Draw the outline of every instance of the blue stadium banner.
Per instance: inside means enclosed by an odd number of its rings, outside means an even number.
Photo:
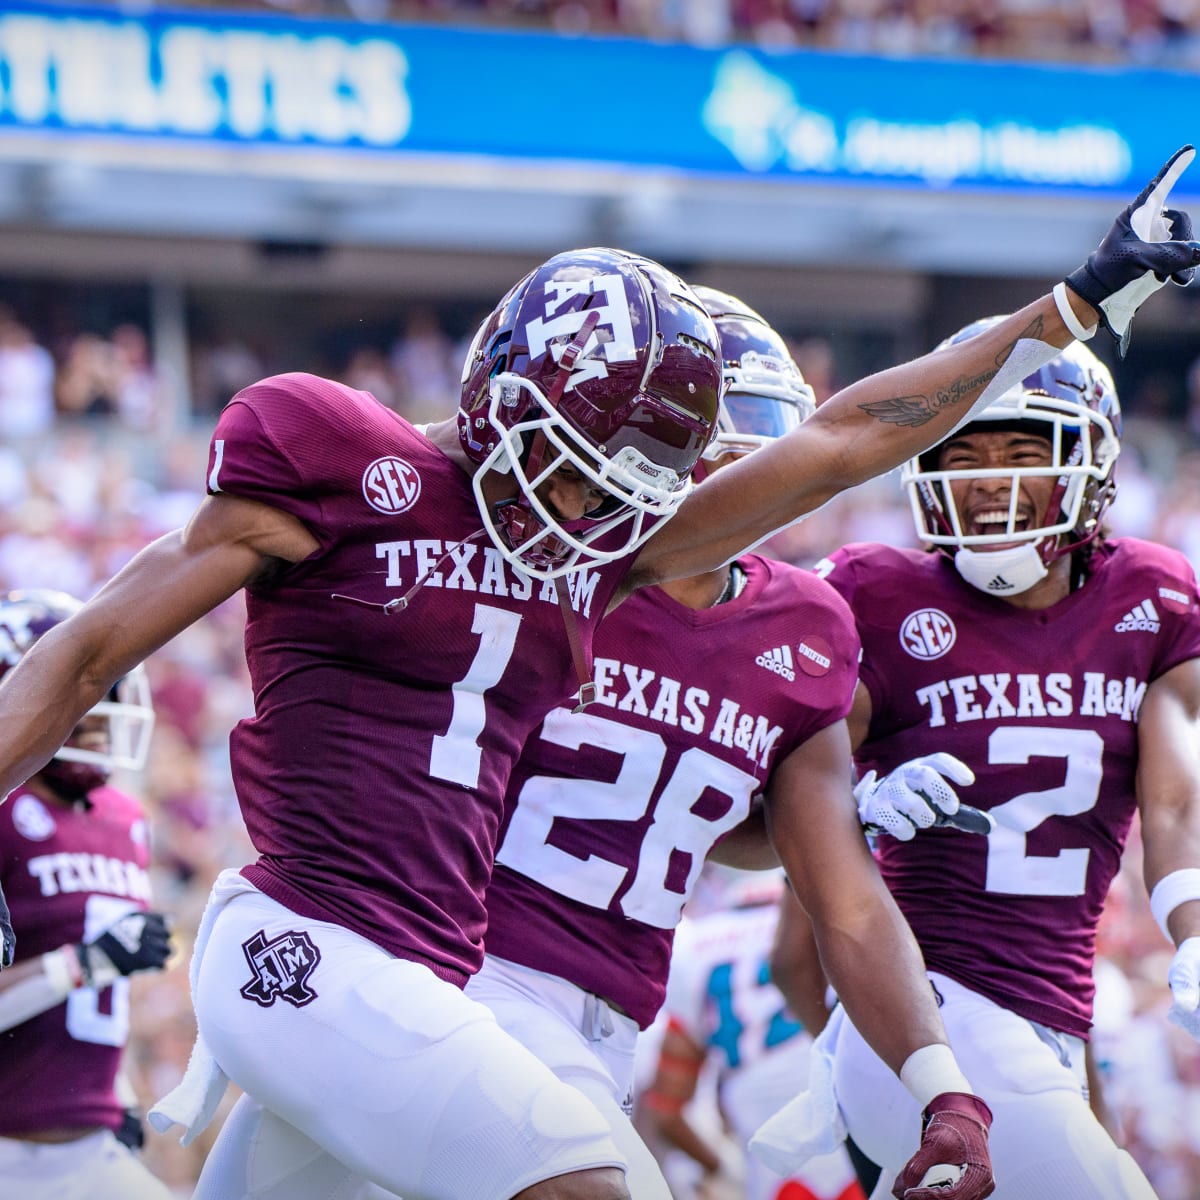
[[[704,49],[608,38],[291,19],[276,15],[153,11],[135,16],[109,10],[7,3],[0,12],[0,140],[31,133],[326,149],[346,153],[482,156],[527,165],[587,164],[737,177],[990,189],[1137,190],[1175,147],[1197,136],[1200,77],[1181,73],[1097,67],[1055,67],[982,61],[877,59],[810,52],[768,53],[748,48]]]

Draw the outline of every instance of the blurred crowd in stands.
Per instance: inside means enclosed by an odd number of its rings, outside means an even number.
[[[0,589],[48,586],[87,596],[147,542],[183,522],[202,494],[212,415],[234,391],[280,365],[231,336],[193,348],[196,423],[175,433],[158,427],[158,405],[171,403],[169,387],[148,357],[144,331],[129,325],[68,338],[51,352],[14,311],[0,312]],[[159,719],[146,778],[130,782],[146,799],[152,820],[157,904],[174,914],[181,952],[176,970],[135,979],[135,1029],[127,1062],[132,1083],[144,1106],[174,1086],[186,1062],[194,1030],[186,973],[191,939],[211,882],[221,868],[251,858],[227,771],[227,732],[252,706],[241,646],[244,611],[238,596],[152,657],[148,665]],[[1135,838],[1105,923],[1097,1036],[1110,1104],[1126,1141],[1155,1180],[1161,1200],[1193,1200],[1200,1191],[1200,1048],[1164,1021],[1168,948],[1148,915]],[[1120,499],[1110,512],[1113,532],[1147,537],[1179,547],[1200,567],[1200,364],[1187,381],[1190,408],[1169,417],[1130,396],[1124,450],[1118,465]],[[317,364],[416,420],[441,416],[455,404],[462,347],[431,311],[414,310],[390,347],[347,346],[341,359]],[[768,551],[807,566],[838,545],[863,539],[913,545],[913,525],[895,475],[843,496],[769,544]],[[217,1126],[186,1150],[170,1137],[150,1136],[146,1152],[150,1166],[186,1198]],[[829,342],[819,337],[795,341],[795,355],[822,399],[839,385],[839,368]]]
[[[806,47],[844,52],[901,56],[984,56],[1000,58],[1118,62],[1188,69],[1200,62],[1200,5],[1194,0],[185,0],[197,7],[238,10],[275,8],[296,16],[355,19],[369,22],[434,21],[442,23],[555,30],[567,35],[620,35],[709,46],[733,43],[756,44],[769,48]]]

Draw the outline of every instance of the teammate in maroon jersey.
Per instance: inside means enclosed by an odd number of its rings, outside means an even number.
[[[207,495],[186,527],[147,547],[76,616],[51,632],[0,686],[0,792],[39,769],[110,682],[239,588],[247,590],[246,648],[256,712],[231,735],[231,767],[258,861],[217,881],[192,962],[199,1040],[185,1083],[158,1107],[160,1124],[179,1118],[190,1137],[212,1116],[226,1071],[248,1096],[237,1125],[254,1124],[249,1158],[221,1133],[196,1195],[319,1192],[324,1165],[348,1167],[407,1197],[615,1200],[626,1196],[621,1159],[601,1115],[460,992],[482,957],[484,906],[508,773],[528,733],[590,673],[591,635],[605,610],[636,588],[713,569],[837,492],[917,454],[1099,321],[1122,337],[1144,297],[1169,280],[1188,283],[1200,256],[1186,215],[1162,206],[1195,151],[1185,148],[1117,219],[1099,248],[1056,289],[976,340],[869,378],[830,399],[808,423],[691,491],[690,474],[715,424],[720,376],[714,325],[688,287],[656,263],[615,250],[595,249],[560,254],[521,279],[480,329],[467,359],[458,418],[419,430],[363,393],[304,374],[277,376],[242,390],[221,414],[211,447]],[[931,1123],[925,1152],[936,1162],[945,1148],[943,1121]],[[923,1048],[921,1030],[894,1034],[899,1050]],[[975,1179],[947,1200],[985,1194]]]
[[[871,1029],[876,1042],[901,1070],[908,1046],[886,1041],[891,1031],[924,1029],[916,1045],[938,1040],[937,1020],[910,932],[883,888],[859,830],[849,792],[849,743],[845,723],[857,678],[858,642],[849,613],[832,590],[812,574],[753,553],[711,572],[637,592],[602,623],[594,641],[597,700],[582,714],[556,708],[527,745],[511,776],[495,871],[488,892],[487,957],[466,991],[496,1012],[498,1022],[603,1111],[626,1158],[630,1191],[641,1200],[670,1196],[657,1165],[629,1122],[635,1041],[664,1003],[675,927],[710,852],[724,861],[768,867],[777,861],[760,833],[768,818],[778,852],[825,938],[826,959],[851,1009],[871,1021],[869,1009],[887,995],[890,1030]],[[702,464],[709,475],[798,426],[816,406],[780,335],[742,302],[711,288],[696,291],[717,324],[726,380],[719,431]],[[873,969],[876,958],[893,964],[885,981]],[[798,834],[810,823],[823,829],[820,840]]]
[[[0,873],[22,932],[16,964],[0,976],[0,1087],[7,1098],[0,1112],[0,1191],[25,1200],[167,1200],[170,1192],[142,1166],[128,1146],[138,1125],[118,1095],[117,1077],[130,1023],[129,974],[163,968],[171,946],[164,916],[150,910],[149,857],[146,822],[138,800],[106,784],[113,767],[138,768],[143,764],[154,719],[141,669],[123,678],[113,697],[98,704],[48,764],[14,792],[0,811]],[[0,601],[0,670],[8,670],[42,634],[80,607],[75,599],[52,591],[11,593]]]
[[[1114,492],[1121,412],[1109,372],[1089,350],[1076,344],[904,471],[920,537],[935,554],[864,544],[839,550],[818,568],[852,605],[865,650],[850,724],[864,778],[858,789],[863,820],[892,832],[877,839],[881,871],[920,942],[954,1050],[994,1111],[991,1144],[998,1194],[1010,1200],[1063,1197],[1097,1200],[1151,1200],[1151,1185],[1093,1116],[1087,1101],[1083,1047],[1091,1028],[1096,927],[1135,812],[1141,815],[1145,878],[1156,914],[1178,947],[1171,970],[1178,1020],[1196,1034],[1200,936],[1200,606],[1194,572],[1181,554],[1141,540],[1105,538],[1100,523]],[[902,1131],[917,1122],[916,1109],[849,1022],[838,1035],[833,1084],[851,1133],[867,1154],[887,1167],[904,1161]],[[986,838],[929,825],[958,801],[944,774],[995,822]]]

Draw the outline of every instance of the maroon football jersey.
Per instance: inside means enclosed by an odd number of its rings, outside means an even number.
[[[1195,576],[1185,557],[1174,551],[1130,538],[1099,545],[1086,584],[1049,610],[1019,610],[964,583],[947,556],[875,545],[847,546],[818,567],[854,608],[864,649],[861,677],[871,696],[874,720],[857,757],[859,768],[884,774],[909,759],[938,750],[951,752],[973,768],[977,782],[958,791],[963,801],[990,811],[998,826],[988,838],[944,829],[923,832],[907,843],[880,836],[877,852],[883,874],[918,938],[928,965],[1029,1019],[1086,1038],[1091,1022],[1096,927],[1135,812],[1138,717],[1147,686],[1175,665],[1200,656],[1200,617]]]
[[[128,912],[150,907],[148,830],[138,801],[107,786],[89,793],[94,806],[87,811],[43,801],[25,788],[17,789],[0,808],[0,879],[18,933],[17,962],[32,959],[67,944],[90,940]],[[124,1111],[114,1092],[114,1081],[129,1028],[129,980],[121,979],[107,989],[78,988],[62,1003],[0,1034],[0,1136],[15,1137],[59,1127],[120,1127]]]
[[[367,394],[310,375],[289,374],[262,381],[236,395],[220,417],[210,453],[209,489],[260,501],[296,516],[320,542],[320,551],[247,591],[246,653],[255,696],[255,716],[239,724],[231,738],[231,765],[245,823],[260,858],[243,872],[255,885],[300,915],[344,925],[398,956],[422,962],[459,985],[482,961],[483,906],[510,765],[537,722],[577,687],[554,584],[535,581],[513,569],[486,539],[468,475],[410,424]],[[628,559],[571,578],[570,593],[585,646],[629,564]],[[425,581],[403,609],[384,610],[424,576]]]
[[[645,1028],[663,1002],[672,940],[681,909],[715,840],[745,818],[776,765],[813,734],[846,716],[852,699],[859,647],[850,612],[835,592],[804,571],[754,555],[738,560],[748,576],[740,596],[716,607],[693,611],[656,588],[636,592],[605,620],[595,639],[598,702],[579,715],[560,708],[550,714],[513,773],[505,808],[505,829],[488,898],[488,952],[558,976],[611,1001]]]

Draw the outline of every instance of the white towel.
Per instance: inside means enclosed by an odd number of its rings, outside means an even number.
[[[846,1139],[847,1128],[836,1097],[833,1082],[833,1060],[839,1033],[845,1021],[844,1009],[838,1004],[811,1048],[808,1086],[761,1125],[750,1140],[749,1149],[751,1154],[779,1176],[787,1177],[797,1172],[808,1159],[837,1150]]]
[[[230,1081],[209,1050],[202,1035],[198,1031],[184,1076],[179,1084],[152,1107],[146,1118],[158,1133],[166,1133],[175,1123],[184,1127],[179,1144],[188,1146],[211,1122]],[[226,903],[236,895],[257,890],[235,870],[224,870],[215,882],[198,928],[189,970],[189,980],[194,1006],[200,963],[216,919]]]

